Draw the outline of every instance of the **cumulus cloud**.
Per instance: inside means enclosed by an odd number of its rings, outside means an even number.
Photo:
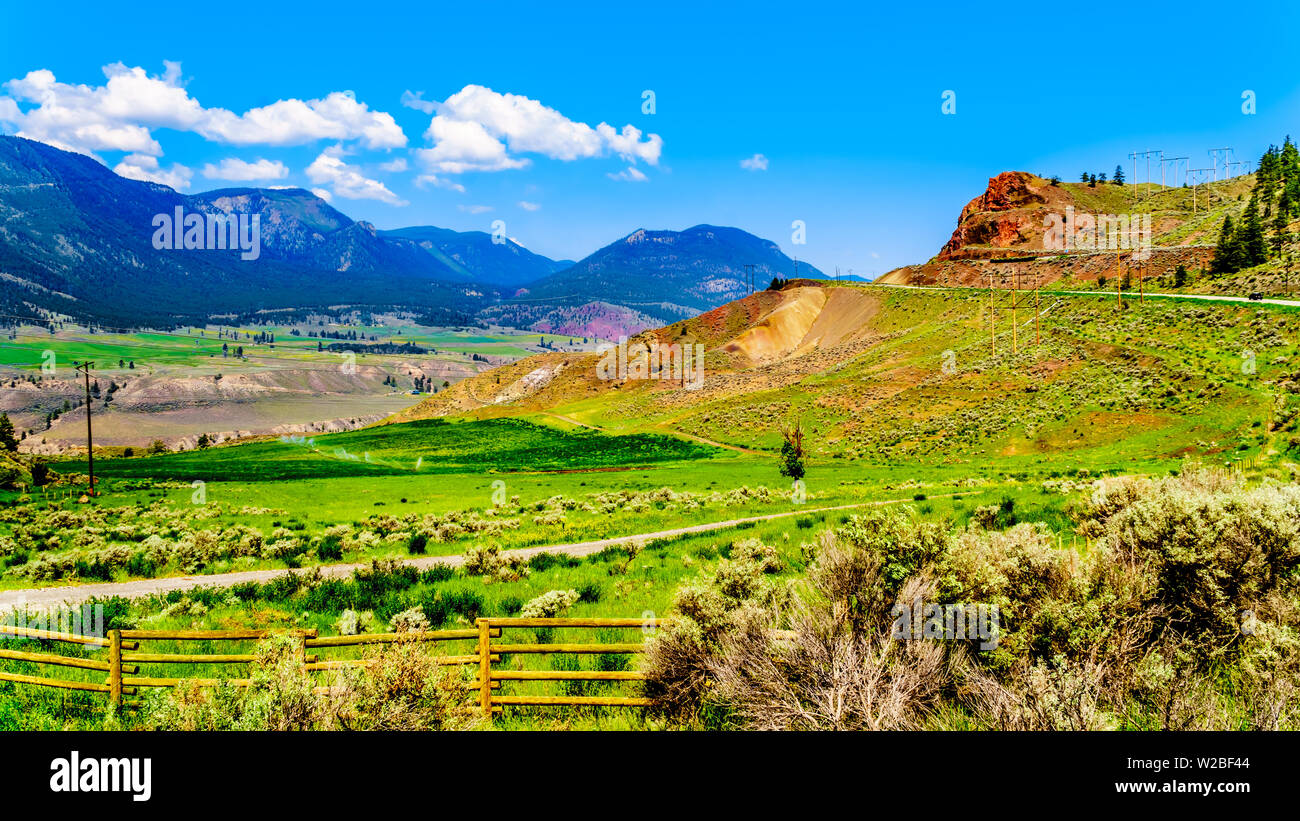
[[[249,162],[235,158],[225,158],[218,164],[206,163],[201,172],[205,178],[235,181],[253,181],[282,179],[288,176],[289,170],[283,163],[264,159]]]
[[[371,199],[398,206],[408,205],[407,201],[401,199],[381,182],[366,177],[353,166],[349,165],[343,161],[343,149],[338,145],[324,150],[306,169],[306,173],[311,182],[319,185],[328,184],[334,194],[347,199]]]
[[[373,110],[346,91],[336,91],[316,100],[285,99],[238,114],[222,108],[205,108],[182,87],[180,63],[166,61],[162,75],[149,75],[143,68],[114,63],[103,67],[106,83],[97,86],[59,82],[51,70],[39,69],[3,84],[9,96],[0,98],[0,117],[18,127],[18,135],[82,153],[113,150],[156,156],[164,153],[150,130],[163,128],[196,133],[212,141],[236,145],[300,145],[323,139],[356,140],[372,150],[406,146],[407,139],[390,114]],[[31,103],[25,112],[16,103]]]
[[[525,96],[507,93],[503,94],[479,85],[468,85],[442,103],[432,103],[409,91],[403,95],[403,104],[434,115],[424,135],[433,147],[417,150],[417,157],[430,173],[460,174],[469,171],[500,171],[527,167],[532,160],[518,155],[531,154],[567,161],[614,154],[629,163],[643,162],[657,166],[662,150],[662,139],[656,134],[645,135],[631,124],[619,130],[603,122],[594,127],[568,119],[559,112]]]
[[[333,196],[331,192],[322,188],[311,188],[311,193],[327,202],[332,202]]]
[[[522,200],[518,202],[518,206],[523,209],[530,212],[539,210],[541,208],[540,204]]]
[[[613,180],[633,182],[643,182],[648,180],[647,176],[634,166],[630,166],[623,171],[616,173],[608,173],[606,176]]]
[[[189,168],[179,164],[174,164],[166,169],[162,168],[157,158],[146,154],[130,154],[112,169],[118,175],[131,179],[162,184],[179,191],[188,190],[193,173]]]
[[[767,171],[769,164],[769,159],[759,152],[750,157],[740,161],[740,167],[746,170],[755,171]]]
[[[387,172],[405,172],[408,168],[408,164],[406,158],[398,158],[388,162],[380,164],[380,169]]]

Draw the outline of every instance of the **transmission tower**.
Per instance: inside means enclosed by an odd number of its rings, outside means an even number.
[[[1212,168],[1197,168],[1195,169],[1188,169],[1190,175],[1192,175],[1192,183],[1194,198],[1194,216],[1197,211],[1197,193],[1200,183],[1203,182],[1203,174],[1207,172],[1211,172]]]
[[[1161,162],[1162,166],[1162,187],[1165,183],[1164,166],[1171,163],[1173,164],[1173,178],[1176,182],[1180,164],[1185,168],[1189,158],[1185,156],[1180,157],[1162,158]],[[1184,169],[1184,185],[1186,182],[1186,172]]]
[[[1218,169],[1221,164],[1225,167],[1225,175],[1227,171],[1228,157],[1233,153],[1233,149],[1229,147],[1216,148],[1206,151],[1212,157],[1212,163],[1213,181],[1217,181],[1217,173]]]

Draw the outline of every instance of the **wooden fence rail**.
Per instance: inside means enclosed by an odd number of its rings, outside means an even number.
[[[248,678],[186,677],[143,675],[141,669],[150,665],[251,665],[257,657],[249,652],[158,652],[140,649],[142,644],[157,642],[254,642],[276,633],[298,637],[303,667],[312,674],[368,665],[367,658],[324,659],[319,654],[328,650],[389,644],[396,641],[463,642],[471,647],[433,657],[438,665],[470,667],[477,674],[465,685],[487,717],[501,713],[505,707],[571,706],[644,707],[650,700],[633,695],[542,695],[513,692],[514,686],[547,682],[638,682],[646,677],[635,670],[531,669],[501,669],[501,662],[513,656],[532,657],[558,655],[632,655],[644,652],[642,641],[597,642],[593,641],[520,641],[517,630],[586,630],[595,629],[648,631],[661,626],[661,620],[632,618],[481,618],[470,628],[403,633],[384,633],[320,637],[315,630],[111,630],[102,638],[0,625],[0,636],[78,645],[86,652],[107,650],[105,659],[0,648],[0,660],[77,669],[103,674],[103,681],[81,681],[0,671],[0,681],[107,694],[109,703],[118,707],[129,704],[124,697],[138,694],[142,688],[164,688],[192,684],[200,686],[248,686]],[[502,637],[507,629],[517,634],[508,642]]]

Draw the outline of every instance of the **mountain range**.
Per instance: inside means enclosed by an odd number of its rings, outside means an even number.
[[[11,318],[65,315],[106,325],[167,327],[219,318],[236,321],[347,308],[403,310],[430,324],[468,324],[475,321],[592,336],[627,334],[697,314],[764,286],[774,277],[824,278],[817,268],[791,260],[773,243],[736,228],[701,225],[683,231],[637,230],[577,262],[553,260],[490,234],[421,226],[384,230],[350,217],[304,189],[229,188],[188,195],[159,184],[122,178],[93,158],[18,137],[0,136],[0,310]],[[156,216],[178,214],[259,216],[260,255],[242,260],[238,250],[178,250],[154,247]]]

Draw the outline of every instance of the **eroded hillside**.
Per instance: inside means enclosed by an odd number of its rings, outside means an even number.
[[[1241,452],[1263,449],[1300,455],[1294,388],[1300,381],[1297,313],[1283,308],[1160,299],[1126,300],[1121,310],[1112,299],[1088,296],[1044,295],[1038,315],[1023,307],[1014,320],[1001,310],[991,340],[987,291],[919,291],[799,281],[779,291],[765,291],[632,340],[650,346],[693,343],[704,345],[705,374],[697,391],[667,380],[600,379],[597,354],[545,354],[481,374],[392,418],[396,421],[437,416],[543,415],[610,431],[665,430],[745,449],[776,450],[783,424],[803,423],[815,456],[876,461],[919,460],[977,464],[994,458],[1027,464],[1064,451],[1109,464],[1199,456],[1232,460]]]

